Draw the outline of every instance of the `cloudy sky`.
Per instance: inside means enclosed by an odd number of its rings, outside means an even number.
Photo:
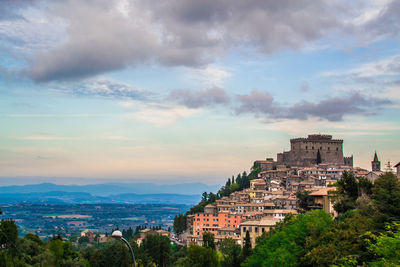
[[[254,160],[275,157],[278,152],[289,149],[289,139],[313,133],[331,134],[336,138],[344,139],[345,155],[355,155],[355,165],[369,168],[375,149],[382,162],[400,162],[400,1],[381,0],[329,1],[287,0],[258,0],[240,1],[218,0],[178,0],[164,1],[142,0],[1,0],[0,6],[0,177],[25,177],[30,176],[53,177],[115,178],[171,181],[221,183],[229,176],[248,169]]]

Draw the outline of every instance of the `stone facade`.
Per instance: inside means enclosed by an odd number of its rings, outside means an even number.
[[[306,138],[296,138],[290,140],[292,150],[277,154],[277,163],[287,165],[300,167],[311,166],[317,164],[318,151],[321,157],[321,163],[339,165],[345,165],[345,163],[352,165],[353,161],[352,157],[343,158],[343,140],[333,139],[331,135],[327,135],[313,134],[315,135],[310,135]]]
[[[376,151],[374,155],[374,159],[371,163],[372,171],[375,172],[373,171],[377,172],[381,171],[381,164],[379,160],[378,159],[378,158]]]

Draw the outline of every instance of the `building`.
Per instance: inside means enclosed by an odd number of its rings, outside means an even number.
[[[202,236],[204,232],[210,232],[217,235],[219,229],[226,227],[238,228],[241,221],[241,215],[232,214],[227,212],[221,212],[217,213],[196,213],[194,217],[193,224],[193,236]]]
[[[140,230],[139,235],[140,233],[140,238],[144,239],[145,238],[149,235],[153,235],[157,234],[157,232],[151,229],[147,228]]]
[[[264,213],[265,217],[268,218],[278,219],[283,220],[287,214],[298,214],[298,212],[294,209],[274,209],[272,210],[265,210]]]
[[[248,231],[250,236],[251,243],[253,248],[255,247],[257,237],[261,236],[264,232],[265,233],[269,232],[271,228],[275,226],[276,223],[280,221],[279,219],[268,218],[264,217],[259,220],[253,220],[245,221],[240,224],[240,233],[241,243],[243,246],[246,235],[247,230]]]
[[[83,231],[82,231],[80,236],[83,237],[88,237],[89,241],[92,242],[94,241],[95,237],[95,236],[94,232],[88,229],[87,229]]]
[[[285,165],[301,167],[310,166],[320,163],[333,164],[338,166],[347,164],[353,166],[353,157],[343,158],[343,140],[336,139],[332,139],[332,135],[311,134],[306,138],[296,138],[290,140],[291,146],[290,151],[277,154],[277,163]],[[318,154],[320,155],[320,162],[317,162]]]
[[[103,243],[108,242],[108,237],[104,234],[100,234],[98,237],[97,241],[99,244]]]
[[[381,170],[381,164],[379,160],[378,161],[378,157],[376,152],[375,150],[374,158],[372,162],[371,163],[372,171],[375,172],[380,172]]]
[[[396,169],[396,173],[398,178],[400,178],[400,162],[399,162],[395,165],[394,166]]]
[[[380,177],[383,173],[382,171],[372,171],[368,173],[365,177],[371,181],[373,183],[374,183],[376,179]]]
[[[311,193],[310,194],[311,197],[312,195],[314,204],[311,208],[322,209],[327,213],[329,213],[335,216],[337,215],[335,210],[334,210],[332,202],[329,195],[329,191],[334,191],[337,189],[334,187],[326,187]]]
[[[264,179],[254,179],[250,181],[250,189],[253,190],[265,190],[266,188],[266,181],[265,183]]]

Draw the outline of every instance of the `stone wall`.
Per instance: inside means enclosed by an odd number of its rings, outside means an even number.
[[[286,152],[280,153],[277,155],[277,159],[278,163],[280,163],[292,166],[308,166],[313,165],[317,163],[317,157],[318,151],[320,152],[322,163],[331,164],[342,165],[344,164],[343,149],[343,140],[333,139],[331,135],[309,135],[308,138],[296,138],[290,140],[291,144],[291,150]]]

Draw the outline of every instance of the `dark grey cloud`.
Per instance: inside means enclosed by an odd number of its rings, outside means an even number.
[[[282,118],[293,119],[306,120],[310,117],[316,117],[321,119],[325,119],[329,121],[342,121],[345,115],[363,115],[365,116],[372,115],[383,106],[391,103],[391,101],[386,99],[367,97],[358,93],[354,93],[350,95],[341,97],[331,97],[320,101],[316,103],[314,102],[305,101],[289,106],[282,105],[274,101],[273,97],[267,92],[262,92],[257,90],[253,90],[250,95],[241,95],[236,97],[239,104],[235,109],[237,114],[248,113],[252,113],[259,117],[264,117],[274,119],[284,119]]]
[[[237,96],[237,102],[241,104],[236,108],[236,114],[245,113],[253,113],[257,115],[260,114],[274,114],[276,111],[276,105],[274,102],[274,98],[267,92],[262,92],[255,89],[248,95],[241,95]]]
[[[190,108],[196,108],[213,106],[218,105],[227,104],[230,102],[230,98],[226,91],[221,88],[213,87],[215,88],[210,88],[205,90],[197,91],[190,90],[186,89],[179,89],[171,91],[170,96],[169,94],[169,99],[176,101],[178,104],[183,105]]]
[[[37,53],[32,59],[27,72],[32,79],[39,82],[82,78],[138,64],[151,63],[178,66],[200,66],[210,63],[232,48],[239,46],[250,46],[265,54],[269,54],[286,49],[300,49],[309,43],[319,39],[332,29],[342,26],[341,19],[337,17],[339,5],[324,1],[292,0],[252,0],[248,1],[210,0],[181,0],[161,1],[145,0],[133,1],[121,12],[117,7],[117,1],[93,0],[80,1],[68,0],[69,1],[56,2],[51,10],[53,16],[57,15],[68,22],[67,30],[68,40],[48,50]]]
[[[128,5],[121,6],[117,0],[66,0],[52,2],[48,11],[51,16],[60,18],[67,23],[66,31],[67,41],[61,41],[50,49],[35,52],[26,71],[29,77],[38,82],[45,82],[56,80],[79,79],[140,64],[159,64],[169,66],[184,66],[199,67],[213,62],[234,48],[243,47],[255,49],[260,53],[267,55],[284,50],[299,50],[333,33],[345,38],[376,40],[379,36],[399,37],[400,27],[400,2],[396,0],[389,3],[376,18],[361,24],[353,23],[352,20],[362,16],[370,2],[362,0],[347,1],[305,0],[256,0],[242,1],[220,0],[172,0],[168,1],[150,0],[127,1]]]

